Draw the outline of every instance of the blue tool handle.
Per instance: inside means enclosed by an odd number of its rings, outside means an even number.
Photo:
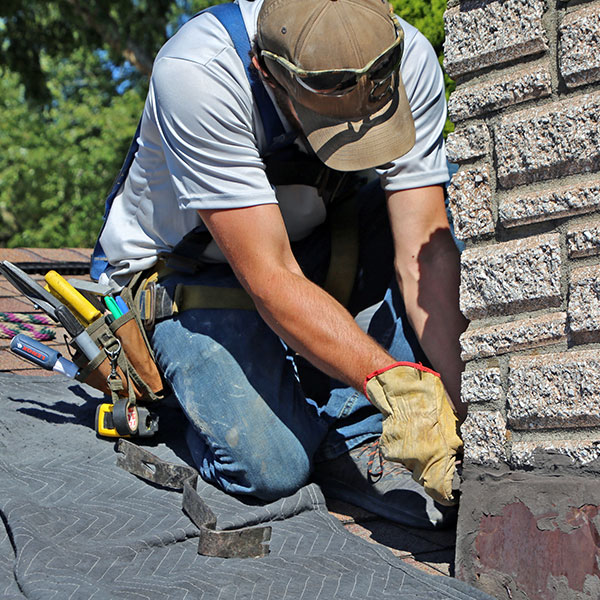
[[[10,347],[11,351],[42,368],[48,370],[52,370],[61,354],[55,350],[23,334],[18,334],[11,339]]]
[[[125,302],[121,297],[121,296],[117,295],[114,299],[118,307],[122,314],[123,315],[125,314],[130,310]]]

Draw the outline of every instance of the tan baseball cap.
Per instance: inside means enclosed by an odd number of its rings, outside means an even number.
[[[367,77],[360,77],[356,86],[342,96],[315,93],[302,84],[302,80],[279,62],[268,60],[267,65],[269,71],[288,93],[310,144],[317,155],[328,167],[343,171],[361,170],[385,164],[405,154],[413,147],[415,139],[415,127],[399,70],[386,86],[387,93],[381,94],[375,83]],[[326,71],[344,69],[362,69],[389,49],[403,33],[387,0],[264,0],[258,16],[257,39],[259,51],[266,50],[305,71]]]

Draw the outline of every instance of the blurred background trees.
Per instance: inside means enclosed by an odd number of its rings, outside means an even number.
[[[89,247],[93,244],[101,223],[105,196],[121,165],[141,114],[154,55],[167,38],[195,12],[222,0],[4,0],[0,7],[0,145],[0,247]],[[441,57],[445,0],[392,0],[397,13],[423,31]]]

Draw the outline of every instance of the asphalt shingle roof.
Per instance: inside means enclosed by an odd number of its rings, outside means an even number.
[[[28,375],[52,375],[52,373],[36,367],[17,357],[8,351],[12,331],[28,334],[25,322],[29,316],[45,317],[44,313],[38,310],[11,285],[5,278],[0,276],[0,372],[11,372]],[[0,249],[0,260],[7,260],[23,270],[40,284],[44,285],[43,275],[50,270],[56,270],[64,276],[87,278],[87,271],[92,250],[81,248],[47,249],[35,248],[17,248],[15,249]],[[68,357],[69,352],[64,342],[65,330],[56,324],[52,324],[43,328],[54,334],[54,339],[42,341]]]

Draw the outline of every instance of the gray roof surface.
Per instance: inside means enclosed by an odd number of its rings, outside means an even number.
[[[456,531],[452,529],[443,531],[428,531],[401,526],[382,519],[364,510],[339,501],[327,500],[327,507],[330,514],[336,517],[347,531],[377,546],[385,547],[406,565],[414,566],[427,573],[435,575],[452,575],[453,568]],[[41,314],[0,275],[0,375],[3,386],[8,386],[6,393],[10,393],[11,381],[23,387],[23,380],[19,377],[12,379],[9,374],[31,376],[37,387],[44,377],[53,378],[47,382],[52,385],[61,378],[55,374],[34,367],[8,351],[10,328],[18,329],[11,316],[16,314],[17,318],[24,322],[28,316]],[[85,277],[91,249],[54,249],[20,248],[16,249],[0,249],[0,260],[8,260],[26,270],[35,279],[43,283],[43,274],[50,269],[55,269],[71,277]],[[68,357],[68,351],[63,341],[65,333],[62,328],[54,326],[50,328],[55,336],[53,340],[45,342]]]

